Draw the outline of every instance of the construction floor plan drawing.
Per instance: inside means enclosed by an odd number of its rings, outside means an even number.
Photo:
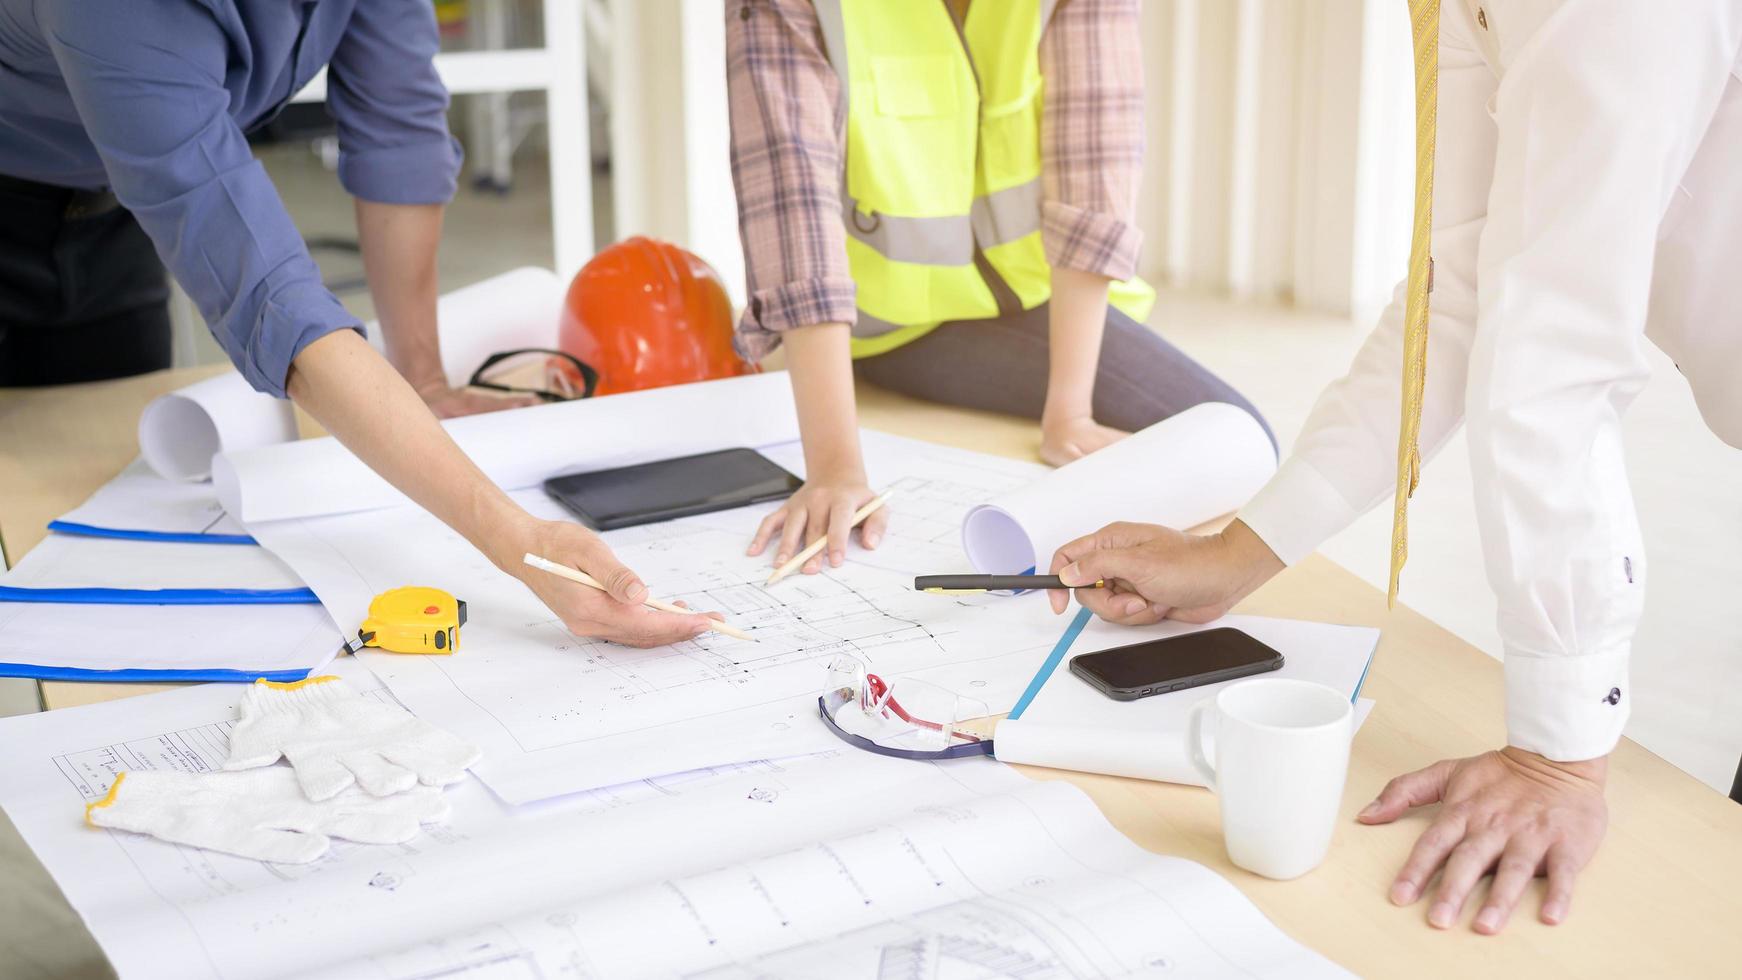
[[[996,762],[916,763],[847,750],[662,777],[518,807],[505,806],[474,779],[450,788],[453,818],[403,846],[338,845],[316,864],[294,867],[264,864],[82,825],[77,815],[123,769],[210,770],[224,757],[237,688],[211,684],[156,696],[0,721],[0,800],[125,977],[235,980],[284,975],[394,980],[647,977],[1038,978],[1345,976],[1338,968],[1275,929],[1232,885],[1195,863],[1148,854],[1117,833],[1080,791],[1063,782],[1035,783]],[[360,688],[370,683],[355,663],[337,665]]]
[[[604,536],[620,560],[638,572],[657,596],[720,612],[756,639],[748,642],[716,634],[662,648],[639,650],[574,637],[519,582],[495,569],[462,539],[423,512],[408,507],[250,525],[254,533],[310,585],[339,622],[360,621],[370,596],[406,583],[437,585],[467,601],[470,617],[455,657],[415,657],[366,652],[363,660],[410,709],[484,747],[486,759],[475,770],[504,800],[517,803],[593,788],[647,775],[826,749],[837,743],[811,719],[829,660],[849,654],[888,675],[921,672],[998,710],[1008,708],[1062,629],[1040,596],[942,597],[917,593],[910,587],[915,574],[963,569],[959,525],[966,509],[1031,478],[1041,468],[867,432],[865,449],[874,484],[895,489],[897,507],[884,543],[873,552],[856,549],[846,566],[765,586],[769,559],[744,555],[751,533],[768,507],[743,509],[610,532]],[[564,515],[539,489],[510,494],[534,515],[555,519]],[[763,450],[790,469],[802,468],[796,444]]]

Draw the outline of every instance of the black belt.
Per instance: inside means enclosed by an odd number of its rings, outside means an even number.
[[[91,190],[63,187],[0,174],[0,193],[7,193],[61,205],[64,218],[79,219],[99,216],[120,208],[121,204],[110,189]]]

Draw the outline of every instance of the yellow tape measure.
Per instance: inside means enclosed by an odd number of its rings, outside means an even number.
[[[415,586],[392,589],[377,596],[370,603],[368,615],[358,632],[359,645],[396,653],[419,654],[452,654],[459,645],[459,628],[466,623],[466,603],[441,589]]]

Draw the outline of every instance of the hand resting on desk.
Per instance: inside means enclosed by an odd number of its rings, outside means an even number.
[[[1545,924],[1558,924],[1567,916],[1575,877],[1595,853],[1608,827],[1604,794],[1607,758],[1561,763],[1511,746],[1471,758],[1443,761],[1392,780],[1358,818],[1365,824],[1388,824],[1412,808],[1440,803],[1441,809],[1417,843],[1389,891],[1392,902],[1404,906],[1420,900],[1437,871],[1441,879],[1426,913],[1429,924],[1445,929],[1457,922],[1476,881],[1492,870],[1495,880],[1472,925],[1477,932],[1492,934],[1502,930],[1533,876],[1546,875],[1549,884],[1538,915]],[[1246,524],[1236,521],[1217,534],[1200,536],[1151,525],[1117,523],[1062,546],[1050,567],[1066,584],[1085,585],[1105,579],[1106,589],[1076,589],[1077,600],[1104,619],[1123,625],[1147,625],[1166,619],[1202,623],[1221,616],[1285,566]],[[1071,594],[1057,590],[1049,595],[1055,613],[1063,613]]]

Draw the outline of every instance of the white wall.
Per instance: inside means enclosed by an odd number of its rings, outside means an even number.
[[[1290,301],[1318,310],[1369,317],[1381,307],[1405,267],[1413,174],[1409,134],[1413,127],[1409,28],[1403,4],[1382,0],[1145,0],[1142,25],[1146,67],[1148,153],[1140,216],[1147,237],[1142,271],[1158,282],[1224,291],[1236,296]]]
[[[615,225],[619,239],[639,234],[673,241],[703,257],[720,273],[735,306],[745,303],[744,266],[737,230],[737,213],[730,168],[723,17],[721,0],[611,0],[613,35],[610,97]]]

